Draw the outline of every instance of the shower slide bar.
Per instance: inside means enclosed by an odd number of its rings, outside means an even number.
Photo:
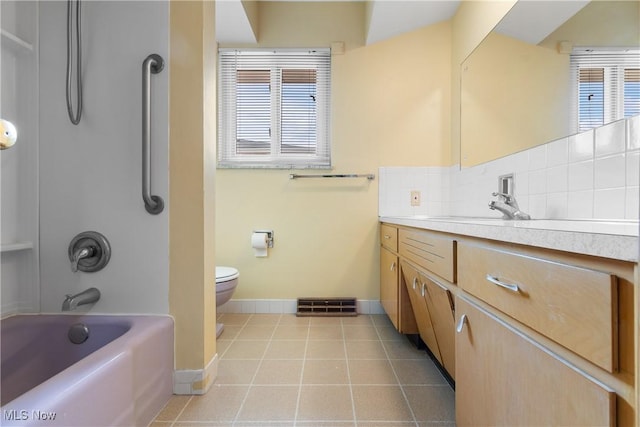
[[[142,67],[142,196],[145,206],[146,211],[155,216],[164,210],[164,200],[159,196],[151,194],[151,171],[150,167],[151,159],[151,92],[150,75],[160,73],[164,66],[164,60],[160,55],[154,54],[150,54],[144,61]]]
[[[309,178],[366,178],[370,180],[376,179],[374,174],[318,174],[308,175],[290,174],[289,177],[290,179]]]

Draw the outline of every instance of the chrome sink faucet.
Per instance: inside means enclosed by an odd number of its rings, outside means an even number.
[[[76,309],[79,305],[83,305],[97,302],[100,298],[101,295],[99,289],[93,287],[75,295],[67,294],[62,306],[62,311],[72,311]]]
[[[492,210],[497,210],[503,214],[503,219],[508,220],[531,220],[530,215],[520,211],[518,204],[514,196],[509,194],[497,192],[493,192],[491,196],[497,197],[499,200],[492,200],[489,204],[489,208]]]

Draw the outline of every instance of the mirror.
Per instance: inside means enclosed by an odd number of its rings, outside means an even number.
[[[611,48],[638,47],[640,43],[639,1],[523,1],[517,2],[503,19],[461,65],[461,110],[460,167],[469,167],[508,155],[576,133],[576,125],[572,125],[571,113],[572,99],[575,95],[570,83],[569,55],[574,47],[607,47]]]

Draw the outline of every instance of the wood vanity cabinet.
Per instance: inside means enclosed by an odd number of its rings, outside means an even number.
[[[400,229],[398,238],[402,277],[404,284],[409,294],[417,325],[420,336],[435,357],[451,377],[455,379],[455,350],[453,298],[449,288],[455,286],[450,282],[455,281],[456,273],[456,242],[449,236],[434,232]]]
[[[591,380],[536,343],[479,307],[461,298],[456,298],[456,314],[459,324],[456,340],[456,422],[457,426],[549,426],[562,425],[585,426],[616,426],[616,397],[614,391]]]
[[[417,334],[418,330],[406,288],[401,286],[400,275],[400,266],[398,253],[398,228],[391,226],[382,223],[380,230],[380,239],[381,243],[380,252],[380,298],[381,304],[394,326],[400,333],[407,334]]]

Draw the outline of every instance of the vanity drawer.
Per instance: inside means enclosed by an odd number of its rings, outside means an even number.
[[[405,258],[425,269],[436,274],[452,283],[456,282],[456,271],[455,266],[456,262],[455,253],[456,242],[451,238],[443,236],[438,233],[424,231],[399,229],[399,250],[400,256]]]
[[[617,287],[616,276],[603,272],[559,263],[493,248],[464,243],[459,245],[458,254],[462,268],[459,273],[459,285],[463,289],[611,373],[617,370]]]
[[[382,246],[386,247],[394,252],[398,252],[398,228],[385,224],[381,224],[380,231],[380,239]]]

